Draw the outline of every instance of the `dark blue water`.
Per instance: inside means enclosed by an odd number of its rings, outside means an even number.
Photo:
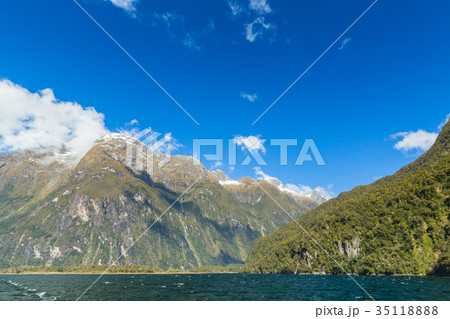
[[[184,274],[182,275],[105,275],[83,296],[82,300],[214,300],[349,300],[368,300],[367,296],[348,276],[264,275],[226,274]],[[98,277],[98,275],[0,275],[0,300],[76,300]],[[376,300],[450,300],[450,278],[426,277],[354,277]]]

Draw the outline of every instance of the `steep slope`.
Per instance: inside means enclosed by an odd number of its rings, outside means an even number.
[[[59,183],[65,180],[70,171],[70,165],[62,155],[56,155],[48,149],[41,152],[22,151],[22,152],[0,154],[0,219],[12,212],[19,211],[25,208],[35,198],[41,198],[46,196]]]
[[[175,156],[165,165],[156,170],[148,171],[133,164],[140,153],[147,154],[145,146],[137,141],[119,134],[113,134],[100,139],[75,167],[64,161],[52,161],[51,154],[27,152],[0,154],[0,266],[39,265],[82,265],[110,264],[123,254],[119,264],[156,266],[162,268],[186,268],[205,265],[224,265],[243,262],[256,238],[274,231],[289,220],[256,184],[251,178],[235,192],[220,184],[217,176],[189,157]],[[264,182],[264,186],[277,200],[282,201],[295,216],[299,216],[319,204],[308,199],[294,198],[280,191],[272,185]],[[127,155],[127,143],[138,143],[137,151],[131,159]],[[165,159],[165,155],[152,153],[155,167]],[[181,200],[171,206],[177,199],[199,177],[197,182]],[[136,241],[135,246],[127,250]]]
[[[428,274],[433,273],[446,274],[450,273],[449,228],[450,195],[450,122],[442,130],[433,147],[413,163],[403,168],[395,174],[382,179],[371,185],[358,187],[327,202],[316,209],[298,218],[297,222],[350,273],[371,274]],[[251,251],[244,267],[247,272],[284,273],[320,272],[341,273],[343,272],[293,221],[272,234],[258,239]]]

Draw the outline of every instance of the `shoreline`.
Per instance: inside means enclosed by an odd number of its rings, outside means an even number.
[[[5,275],[182,275],[205,274],[241,274],[243,273],[227,272],[169,272],[147,273],[112,273],[106,272],[108,273],[96,272],[91,273],[77,272],[79,273],[71,272],[34,272],[12,273],[1,273],[0,271],[0,276]]]
[[[261,275],[285,275],[308,276],[349,276],[345,274],[315,274],[311,273],[293,274],[278,274],[274,273],[272,274],[250,273],[228,272],[168,272],[146,273],[145,272],[139,273],[128,272],[122,273],[114,273],[94,272],[90,273],[86,272],[34,272],[12,273],[1,273],[0,271],[0,276],[5,275],[5,276],[20,275],[209,275],[232,274]],[[450,278],[450,276],[429,275],[419,274],[392,274],[388,275],[384,274],[372,274],[366,275],[350,274],[351,276],[364,277],[429,277]]]

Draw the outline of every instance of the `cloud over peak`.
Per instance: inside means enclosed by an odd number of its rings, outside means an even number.
[[[104,123],[104,115],[98,112],[92,107],[84,107],[74,102],[64,102],[56,99],[52,89],[45,89],[33,94],[26,89],[3,78],[0,82],[0,151],[12,151],[54,147],[54,148],[70,150],[76,159],[80,159],[94,144],[97,139],[108,133]]]
[[[420,129],[414,133],[413,131],[409,132],[401,132],[391,135],[391,138],[396,139],[402,138],[394,145],[394,149],[406,152],[413,150],[422,151],[427,151],[434,143],[438,135],[437,133],[433,133],[429,132]]]
[[[435,142],[439,134],[439,132],[446,124],[450,119],[450,114],[448,114],[445,119],[438,127],[438,132],[429,132],[422,129],[416,130],[418,131],[401,132],[391,135],[390,138],[396,140],[401,139],[394,145],[394,149],[407,153],[411,151],[415,151],[419,153],[427,151]]]

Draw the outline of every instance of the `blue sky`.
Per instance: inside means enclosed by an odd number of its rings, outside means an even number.
[[[126,124],[136,118],[140,129],[150,127],[156,131],[171,134],[180,146],[176,153],[192,155],[192,138],[215,138],[232,139],[237,136],[259,136],[264,139],[279,138],[298,139],[301,145],[306,138],[313,138],[326,163],[323,167],[310,162],[302,166],[293,166],[301,147],[291,149],[288,167],[278,165],[278,148],[265,144],[267,166],[261,168],[266,174],[277,177],[285,183],[327,187],[336,194],[394,172],[421,154],[450,112],[450,26],[449,1],[379,0],[367,14],[277,103],[254,125],[250,124],[374,1],[352,0],[297,1],[255,0],[217,1],[78,0],[82,6],[199,122],[198,126],[97,26],[72,0],[56,1],[38,1],[25,0],[4,2],[0,11],[0,76],[32,92],[50,88],[58,100],[76,102],[85,107],[91,106],[103,114],[106,128],[113,132],[133,127]],[[234,179],[254,174],[255,163],[230,171],[226,165],[221,168]]]

